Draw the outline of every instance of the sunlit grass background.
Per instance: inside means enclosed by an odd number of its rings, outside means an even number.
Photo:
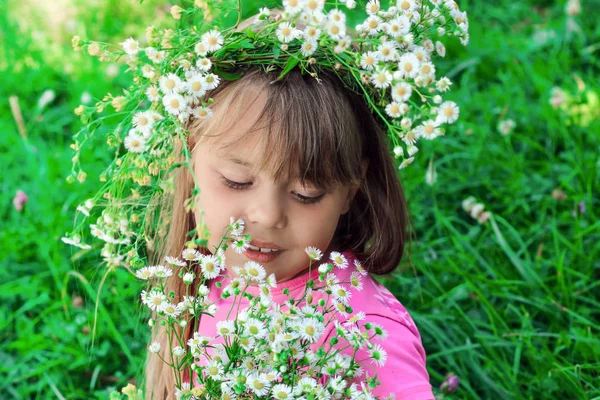
[[[451,41],[446,59],[438,62],[438,75],[447,75],[455,82],[447,98],[461,105],[461,118],[447,136],[422,146],[416,163],[402,172],[415,230],[411,259],[398,274],[382,279],[412,314],[420,330],[428,356],[428,368],[436,394],[449,373],[461,380],[455,392],[443,396],[458,399],[577,399],[600,398],[600,224],[598,220],[600,152],[600,26],[596,22],[600,1],[582,0],[579,13],[576,1],[473,1],[458,2],[469,13],[471,41],[466,49]],[[140,286],[122,270],[108,275],[101,294],[94,345],[92,339],[96,292],[105,270],[97,267],[97,258],[71,250],[59,240],[72,227],[75,207],[94,192],[99,174],[109,157],[99,144],[81,155],[89,177],[83,184],[66,184],[71,164],[70,138],[81,126],[72,109],[83,103],[91,104],[109,92],[115,94],[130,83],[124,65],[103,63],[70,47],[72,35],[116,44],[131,36],[142,39],[144,27],[172,25],[168,3],[155,0],[140,3],[129,0],[0,0],[0,399],[58,398],[73,399],[106,398],[109,392],[141,377],[148,331],[137,303]],[[472,195],[492,216],[482,224],[462,208],[462,201]],[[27,196],[26,203],[13,202],[19,190]],[[256,1],[243,4],[247,13],[257,8]],[[431,186],[426,179],[426,171],[437,178]]]

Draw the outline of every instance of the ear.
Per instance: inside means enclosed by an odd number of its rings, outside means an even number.
[[[350,209],[350,207],[355,196],[360,186],[360,184],[352,187],[350,189],[344,203],[343,209],[341,215],[346,214]],[[366,174],[369,163],[369,159],[364,159],[361,163],[362,167],[362,174],[361,181],[360,180],[361,184]]]

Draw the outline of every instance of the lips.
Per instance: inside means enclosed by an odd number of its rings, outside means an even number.
[[[269,249],[276,250],[282,250],[282,248],[278,245],[276,243],[264,241],[256,239],[252,239],[250,243],[251,245],[256,247]]]

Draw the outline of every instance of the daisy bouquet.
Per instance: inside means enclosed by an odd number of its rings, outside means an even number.
[[[165,221],[159,220],[157,210],[160,199],[174,191],[173,171],[178,168],[186,168],[193,172],[188,143],[188,123],[193,120],[211,118],[212,92],[225,80],[237,80],[249,67],[279,72],[279,80],[294,68],[317,79],[322,70],[334,71],[348,89],[362,95],[382,127],[388,132],[389,146],[401,169],[412,163],[422,141],[432,140],[445,134],[445,125],[454,123],[460,114],[458,105],[442,98],[453,82],[438,73],[433,59],[446,56],[445,38],[457,37],[464,46],[469,41],[467,16],[453,0],[393,0],[386,9],[376,0],[358,4],[353,0],[284,0],[279,11],[262,8],[250,23],[241,24],[242,5],[240,0],[233,7],[238,16],[235,25],[221,28],[219,16],[228,15],[227,2],[197,2],[188,8],[173,6],[170,13],[177,22],[177,29],[147,28],[144,43],[132,37],[115,46],[74,37],[73,46],[105,61],[118,60],[127,64],[133,76],[133,84],[120,95],[108,94],[93,106],[80,106],[75,110],[85,125],[74,137],[73,149],[75,153],[70,181],[84,181],[87,176],[80,164],[80,154],[83,147],[92,143],[95,136],[101,136],[114,154],[112,161],[100,177],[102,185],[97,193],[78,207],[81,218],[74,231],[62,239],[66,243],[87,250],[92,246],[84,240],[88,230],[102,244],[101,255],[110,270],[118,266],[137,268],[147,264],[147,250],[158,247],[154,238],[163,236]],[[206,246],[206,230],[202,220],[190,239],[200,246]],[[360,23],[349,27],[346,12],[366,16]],[[200,189],[196,181],[186,206],[192,209]],[[95,223],[88,222],[88,218],[96,218]]]
[[[217,321],[216,337],[200,336],[197,324],[201,318],[215,315],[218,306],[211,300],[208,281],[226,273],[224,251],[230,246],[241,254],[247,247],[251,237],[243,234],[244,222],[232,219],[227,231],[214,255],[204,255],[192,248],[186,248],[178,258],[166,256],[165,265],[142,267],[135,272],[142,281],[151,281],[153,287],[141,292],[141,300],[154,314],[149,325],[160,324],[165,326],[169,343],[176,342],[177,346],[170,345],[165,357],[160,356],[160,345],[157,341],[149,345],[149,357],[159,357],[174,370],[177,399],[374,399],[369,390],[377,385],[377,375],[370,376],[364,365],[369,362],[382,367],[386,360],[386,351],[374,341],[386,338],[387,334],[380,326],[365,321],[361,313],[353,314],[348,302],[353,291],[362,289],[362,277],[367,274],[357,262],[348,282],[340,282],[332,272],[334,268],[350,268],[341,253],[332,252],[329,261],[318,265],[319,279],[307,281],[303,294],[297,299],[289,295],[284,304],[274,302],[270,291],[277,286],[273,273],[268,276],[262,265],[252,261],[232,268],[234,276],[220,292],[222,298],[233,297],[227,320]],[[165,281],[169,279],[182,279],[186,286],[186,293],[180,298],[165,292]],[[309,246],[306,250],[309,269],[323,257],[321,251]],[[191,323],[195,324],[193,336],[187,341],[177,333],[176,325],[184,327]],[[329,325],[334,325],[334,332],[328,342],[315,350],[315,346]],[[355,356],[359,349],[366,349],[368,359],[359,360]],[[247,299],[247,307],[240,309],[242,297]],[[258,288],[255,296],[247,290],[252,286]],[[342,314],[345,321],[342,325],[336,317]]]

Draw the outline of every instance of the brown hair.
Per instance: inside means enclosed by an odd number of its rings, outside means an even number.
[[[408,236],[409,222],[406,202],[385,134],[372,115],[364,99],[346,88],[334,72],[324,70],[318,74],[318,80],[295,69],[277,82],[278,71],[266,72],[256,68],[243,71],[243,76],[235,81],[224,81],[211,95],[215,101],[213,106],[214,114],[210,119],[193,121],[189,124],[191,149],[196,141],[216,137],[230,128],[254,101],[253,94],[267,91],[266,104],[251,130],[266,128],[261,143],[265,152],[274,156],[265,159],[256,169],[267,167],[276,180],[298,174],[299,180],[326,187],[338,184],[351,184],[357,190],[349,211],[341,216],[333,238],[332,248],[340,251],[352,249],[368,272],[381,275],[392,272],[400,263]],[[188,232],[194,228],[193,214],[185,211],[184,203],[192,191],[193,183],[189,170],[184,167],[176,171],[174,196],[165,199],[161,212],[170,216],[167,240],[155,250],[153,260],[159,263],[165,255],[178,255],[184,247]],[[171,398],[175,392],[172,369],[155,356],[149,356],[147,364],[147,398]],[[174,291],[177,299],[186,291],[181,279],[175,277],[167,283],[167,291]],[[153,341],[160,341],[163,359],[168,357],[168,344],[164,329],[159,327]],[[191,323],[182,331],[185,341],[192,336],[195,324]],[[228,146],[241,138],[244,134],[223,145]],[[369,163],[364,171],[361,163],[365,158]]]

